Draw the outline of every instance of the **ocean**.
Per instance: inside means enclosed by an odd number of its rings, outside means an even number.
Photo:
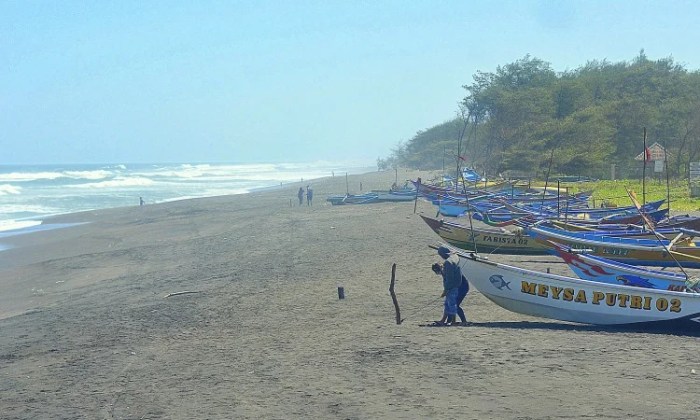
[[[181,163],[175,164],[83,164],[61,165],[0,165],[0,231],[9,231],[39,225],[42,219],[49,216],[91,210],[139,205],[141,197],[148,204],[203,197],[247,193],[258,189],[274,187],[282,184],[309,180],[326,176],[364,173],[376,169],[367,165],[348,163],[314,162],[316,163],[198,164]]]

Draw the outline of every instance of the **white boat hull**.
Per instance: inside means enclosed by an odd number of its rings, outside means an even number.
[[[637,288],[621,285],[609,284],[538,272],[489,261],[485,258],[450,248],[460,256],[460,265],[465,276],[484,296],[506,309],[528,315],[580,323],[602,325],[631,325],[637,327],[670,330],[682,330],[700,332],[700,294],[682,292]]]

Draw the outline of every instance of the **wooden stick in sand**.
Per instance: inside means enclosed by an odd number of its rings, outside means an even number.
[[[402,321],[400,315],[400,311],[396,295],[394,290],[395,282],[395,278],[396,266],[395,262],[392,266],[392,272],[390,285],[389,290],[395,308],[396,314],[396,321],[397,325],[400,325]]]

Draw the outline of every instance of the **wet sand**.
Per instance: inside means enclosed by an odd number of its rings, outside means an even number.
[[[414,202],[331,207],[324,198],[347,190],[345,176],[314,181],[314,206],[297,206],[297,184],[255,193],[74,214],[55,218],[54,222],[87,224],[6,238],[0,242],[14,247],[0,252],[0,419],[74,418],[255,419],[321,418],[358,419],[390,418],[545,419],[604,418],[695,419],[700,408],[700,340],[696,337],[625,332],[528,317],[500,309],[472,288],[464,306],[472,327],[421,328],[441,316],[441,282],[429,269],[439,259],[429,245],[440,241],[414,212]],[[394,171],[348,177],[349,192],[387,188],[394,180]],[[563,273],[569,270],[549,257],[497,257],[501,261]],[[388,289],[393,263],[397,265],[396,291],[405,322],[398,326]],[[435,216],[434,206],[418,200],[417,212]],[[416,177],[419,173],[400,171],[399,181]],[[338,300],[338,286],[344,287],[345,299]]]

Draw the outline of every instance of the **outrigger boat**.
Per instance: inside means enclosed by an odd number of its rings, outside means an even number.
[[[488,228],[471,228],[451,221],[439,220],[420,215],[424,222],[445,241],[458,248],[486,253],[525,255],[544,255],[548,253],[548,247],[519,232],[514,233],[504,229]]]
[[[569,267],[573,273],[581,279],[613,284],[621,284],[634,287],[700,293],[700,278],[694,277],[687,274],[665,271],[652,270],[611,260],[601,257],[587,254],[583,251],[568,249],[556,243],[550,242],[552,253],[562,259]]]
[[[461,269],[471,284],[490,300],[508,310],[522,314],[578,323],[612,326],[623,326],[639,329],[648,329],[665,331],[678,330],[700,334],[700,294],[673,291],[637,288],[539,272],[491,261],[486,257],[449,247],[452,252],[459,256]]]
[[[356,204],[365,204],[383,202],[399,202],[414,201],[416,197],[416,193],[414,192],[410,194],[402,192],[382,191],[367,192],[369,193],[359,194],[333,195],[328,197],[326,201],[330,202],[333,205]]]
[[[672,239],[640,239],[629,237],[623,237],[609,236],[592,233],[571,232],[534,225],[524,228],[528,235],[534,239],[559,243],[569,248],[590,250],[590,254],[599,256],[632,265],[657,266],[661,267],[678,266],[689,268],[700,268],[700,248],[692,235],[680,235]]]

